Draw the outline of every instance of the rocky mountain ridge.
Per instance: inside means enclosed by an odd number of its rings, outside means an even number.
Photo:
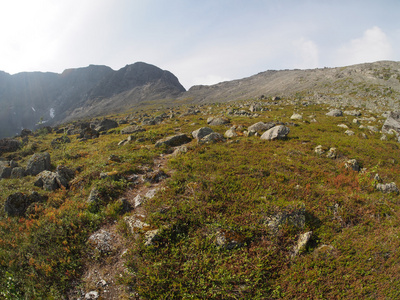
[[[17,134],[23,128],[36,129],[38,123],[46,122],[45,125],[53,125],[80,119],[85,119],[152,105],[183,103],[200,104],[255,99],[268,99],[279,97],[302,103],[324,103],[339,108],[348,106],[364,108],[375,111],[398,110],[400,93],[400,62],[381,61],[344,67],[301,70],[269,70],[246,78],[224,82],[209,86],[193,86],[187,92],[173,74],[148,64],[139,62],[115,71],[108,67],[91,65],[85,68],[65,70],[62,74],[34,72],[12,75],[0,72],[0,138]]]

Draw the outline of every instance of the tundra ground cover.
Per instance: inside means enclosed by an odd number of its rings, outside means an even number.
[[[158,125],[144,126],[147,130],[136,134],[134,143],[119,147],[123,125],[93,140],[80,142],[76,139],[58,149],[52,149],[49,144],[57,135],[53,133],[30,137],[28,143],[18,152],[7,155],[24,165],[32,151],[50,151],[53,165],[64,164],[78,171],[70,189],[47,192],[33,186],[34,177],[1,180],[0,244],[0,290],[6,299],[43,298],[60,298],[79,281],[85,261],[89,260],[87,242],[89,235],[110,222],[119,222],[121,231],[130,244],[126,254],[127,273],[118,282],[131,288],[133,298],[139,296],[143,299],[269,299],[397,298],[399,287],[398,273],[399,221],[399,199],[397,193],[383,193],[375,189],[377,173],[384,183],[399,182],[399,145],[393,136],[383,141],[380,133],[371,132],[366,126],[371,125],[381,126],[382,117],[375,115],[376,121],[361,128],[353,122],[354,116],[326,117],[327,107],[315,105],[303,106],[272,106],[257,117],[231,116],[229,126],[214,126],[213,130],[223,134],[232,124],[244,129],[259,121],[274,121],[286,123],[290,130],[287,140],[264,141],[255,136],[246,137],[239,129],[239,136],[223,142],[200,145],[194,140],[187,145],[188,151],[170,159],[167,168],[172,171],[163,189],[141,206],[145,214],[143,221],[159,230],[157,240],[151,245],[145,245],[145,234],[131,234],[122,219],[136,211],[123,212],[116,201],[125,189],[136,187],[128,179],[131,174],[140,174],[144,168],[152,168],[155,157],[172,152],[166,147],[154,148],[154,142],[179,131],[189,135],[194,130],[207,125],[206,118],[211,115],[225,114],[226,104],[199,108],[204,114],[177,116]],[[48,201],[38,204],[29,216],[18,218],[6,216],[3,206],[8,195],[18,191],[29,193],[32,189],[48,196]],[[100,187],[103,202],[94,210],[86,201],[93,186]],[[312,231],[312,235],[305,248],[294,257],[293,250],[301,234]],[[345,167],[348,159],[356,159],[364,170],[358,172]],[[346,124],[356,134],[349,136],[339,124]],[[326,156],[330,148],[336,148],[337,154],[333,159]],[[302,114],[303,120],[290,120],[294,111]],[[313,149],[322,144],[323,154],[317,154]],[[100,173],[118,174],[107,178],[100,178]],[[363,111],[363,117],[372,116],[370,112]],[[111,155],[118,155],[118,160],[109,160]],[[242,104],[230,104],[234,109]]]

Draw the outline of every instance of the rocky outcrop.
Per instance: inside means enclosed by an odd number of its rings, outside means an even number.
[[[400,112],[390,112],[389,116],[387,118],[382,127],[382,132],[385,133],[389,133],[392,131],[397,132],[395,133],[400,134]]]

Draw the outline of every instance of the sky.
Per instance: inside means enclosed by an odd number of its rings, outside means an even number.
[[[209,85],[223,81],[244,78],[267,70],[300,69],[335,67],[382,60],[400,61],[400,0],[189,0],[0,0],[0,70],[13,74],[26,71],[34,71],[62,73],[65,69],[83,67],[93,64],[109,66],[115,70],[139,61],[155,65],[176,75],[186,89],[198,84]]]

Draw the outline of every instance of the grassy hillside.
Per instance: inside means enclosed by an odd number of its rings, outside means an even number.
[[[372,125],[380,129],[384,118],[363,110],[357,125],[351,116],[327,117],[328,107],[323,105],[297,105],[283,98],[278,105],[267,105],[270,101],[260,102],[263,110],[249,116],[233,113],[242,110],[247,112],[252,101],[191,107],[182,106],[165,112],[171,116],[157,125],[143,125],[144,131],[132,134],[132,142],[125,145],[117,144],[128,136],[120,133],[129,124],[123,124],[94,139],[81,141],[71,134],[71,142],[53,149],[51,141],[65,134],[40,132],[26,140],[20,150],[2,155],[7,160],[14,160],[25,167],[32,154],[46,151],[50,153],[53,171],[61,164],[75,171],[75,177],[66,188],[50,191],[34,186],[35,176],[0,180],[0,296],[6,299],[76,299],[96,291],[101,299],[394,299],[400,297],[399,262],[399,197],[396,192],[384,193],[376,188],[378,182],[400,184],[399,145],[395,136],[388,135],[386,140],[381,139],[382,134],[373,130]],[[214,143],[199,144],[195,138],[176,154],[171,146],[154,147],[157,140],[180,133],[191,135],[192,131],[207,126],[222,134],[234,124],[238,136]],[[48,199],[30,206],[24,217],[9,217],[4,208],[8,196],[19,191],[29,195],[34,190]],[[246,136],[245,132],[249,126],[259,122],[283,122],[291,131],[285,140],[262,141],[259,136]],[[164,111],[150,110],[128,116],[109,116],[114,119],[139,124],[146,118],[161,116]],[[102,230],[110,232],[109,247],[105,251],[89,238]],[[208,126],[207,117],[222,115],[230,119],[229,125]],[[155,190],[154,197],[143,197],[142,205],[135,207],[135,197]],[[354,171],[348,164],[349,159],[356,159],[362,170]],[[100,196],[94,203],[87,200],[94,188]],[[310,238],[296,250],[299,240],[306,232]],[[295,111],[304,117],[298,121],[289,119]],[[337,148],[335,157],[327,157],[329,148]],[[320,145],[323,153],[316,153],[315,148]],[[345,134],[346,129],[353,131],[354,135]]]

